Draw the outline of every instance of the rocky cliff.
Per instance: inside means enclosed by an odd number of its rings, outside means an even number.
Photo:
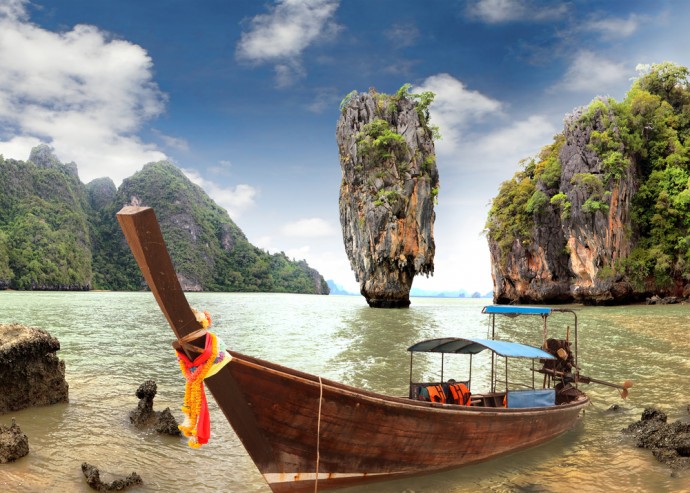
[[[690,132],[690,93],[687,68],[660,63],[636,81],[623,102],[598,97],[587,107],[579,108],[566,117],[563,131],[511,180],[503,183],[489,213],[487,228],[494,284],[494,301],[501,303],[532,303],[581,302],[589,304],[618,304],[638,301],[651,295],[688,297],[690,266],[690,153],[684,144]]]
[[[433,96],[428,94],[417,102],[404,86],[397,94],[390,96],[371,90],[367,93],[352,93],[344,100],[336,131],[342,174],[339,203],[340,217],[345,248],[352,268],[360,285],[360,291],[371,307],[406,307],[410,304],[409,293],[415,274],[432,274],[435,249],[433,234],[434,205],[439,185],[433,140],[433,130],[429,127],[427,107]]]

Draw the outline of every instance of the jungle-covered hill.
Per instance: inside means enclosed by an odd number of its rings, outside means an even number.
[[[581,302],[595,304],[629,303],[654,295],[669,297],[688,297],[690,293],[690,81],[688,68],[667,62],[653,65],[635,81],[623,101],[600,97],[566,117],[563,131],[533,159],[528,160],[512,179],[502,184],[489,212],[486,228],[491,255],[495,301],[504,303]]]
[[[85,185],[79,180],[75,163],[63,164],[56,157],[49,146],[42,145],[33,149],[27,161],[0,158],[0,289],[37,290],[86,290],[90,289],[141,290],[145,284],[120,230],[115,214],[124,205],[132,203],[154,207],[183,289],[190,291],[237,291],[329,294],[328,286],[322,276],[303,261],[290,260],[283,253],[270,254],[252,245],[224,209],[216,205],[201,188],[194,184],[174,165],[165,161],[147,164],[143,169],[124,181],[118,189],[109,178],[97,179]]]

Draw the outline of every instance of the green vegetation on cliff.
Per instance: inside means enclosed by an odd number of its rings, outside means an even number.
[[[503,183],[492,204],[486,226],[489,239],[497,245],[503,257],[508,255],[516,241],[526,244],[532,242],[535,229],[542,218],[541,214],[549,209],[560,212],[561,221],[572,221],[572,199],[579,199],[577,221],[583,222],[599,217],[608,218],[609,210],[619,206],[615,194],[626,179],[633,193],[628,223],[622,225],[632,247],[629,254],[600,267],[607,277],[624,276],[637,286],[667,287],[676,282],[686,285],[690,275],[690,71],[685,67],[667,62],[651,66],[635,81],[623,101],[618,102],[610,98],[599,98],[570,118],[563,133],[556,136],[553,144],[545,147],[537,158],[526,161],[512,179]],[[567,175],[562,174],[559,149],[567,132],[581,129],[581,135],[588,139],[582,152],[591,153],[596,164],[592,169]]]
[[[17,289],[88,289],[91,283],[91,248],[88,223],[85,211],[86,205],[83,186],[72,168],[46,158],[47,146],[41,146],[33,150],[30,161],[22,162],[0,157],[0,287],[11,287]]]
[[[110,178],[95,180],[85,186],[80,182],[74,164],[62,165],[47,145],[33,149],[30,161],[24,162],[0,158],[0,288],[25,289],[90,289],[137,290],[145,288],[144,282],[116,221],[116,213],[121,207],[134,201],[154,208],[184,290],[286,292],[328,294],[328,288],[324,279],[303,261],[290,260],[282,253],[272,255],[251,245],[226,212],[215,204],[201,188],[190,182],[178,168],[168,162],[150,163],[116,189]]]

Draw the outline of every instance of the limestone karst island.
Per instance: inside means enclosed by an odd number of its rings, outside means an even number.
[[[408,93],[409,86],[405,85],[394,95],[381,94],[372,89],[367,93],[352,92],[342,103],[336,133],[343,178],[340,189],[339,210],[345,248],[361,292],[371,307],[406,307],[410,305],[409,293],[415,274],[433,274],[435,249],[433,227],[435,217],[434,204],[440,186],[434,148],[434,128],[428,124],[429,116],[428,107],[434,98],[432,92],[416,95]]]
[[[563,131],[516,175],[501,185],[498,195],[493,200],[486,227],[491,257],[495,301],[501,303],[554,303],[619,304],[637,302],[649,297],[676,299],[690,296],[690,92],[688,68],[670,63],[655,64],[635,82],[622,102],[600,97],[566,117]]]

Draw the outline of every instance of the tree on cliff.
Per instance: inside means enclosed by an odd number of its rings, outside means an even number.
[[[432,274],[435,246],[433,237],[434,205],[439,187],[433,140],[436,133],[435,127],[429,125],[428,105],[433,101],[433,93],[409,94],[409,85],[405,85],[394,95],[381,94],[374,90],[361,94],[355,91],[346,97],[341,106],[341,115],[337,124],[336,135],[343,177],[341,182],[339,203],[341,223],[345,248],[362,294],[373,307],[409,307],[409,293],[415,274]]]
[[[687,68],[667,62],[646,67],[621,103],[609,98],[597,98],[587,107],[578,109],[566,117],[565,129],[534,159],[527,160],[513,179],[502,184],[489,213],[486,227],[491,253],[495,300],[505,302],[583,301],[589,303],[619,303],[633,301],[652,294],[688,296],[690,275],[690,95],[689,72]]]

